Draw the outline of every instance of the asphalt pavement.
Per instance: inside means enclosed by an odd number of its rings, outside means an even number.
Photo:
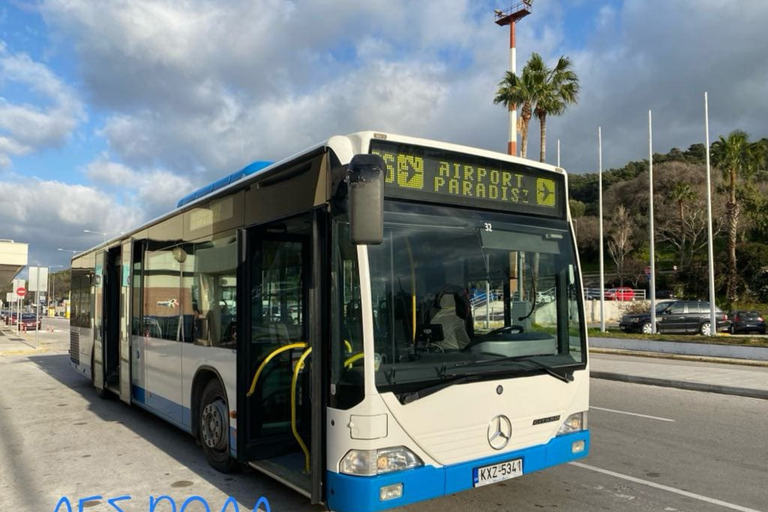
[[[509,481],[400,509],[404,512],[443,512],[559,509],[577,512],[598,510],[647,512],[664,510],[705,512],[729,509],[745,512],[768,511],[764,483],[768,475],[764,457],[768,444],[760,432],[768,410],[768,400],[631,384],[650,377],[681,387],[696,384],[765,391],[768,381],[768,367],[595,353],[589,361],[595,378],[590,389],[590,427],[593,441],[589,458]],[[18,335],[0,326],[0,468],[0,504],[19,512],[53,510],[58,499],[68,496],[75,510],[108,511],[108,498],[131,496],[131,502],[119,504],[125,512],[150,509],[151,496],[170,495],[178,507],[193,496],[203,496],[214,510],[221,510],[229,496],[237,500],[241,510],[251,510],[260,495],[268,498],[273,511],[319,512],[323,508],[309,505],[304,498],[258,473],[224,475],[211,470],[192,438],[158,418],[118,401],[99,399],[89,382],[71,369],[67,353],[69,342],[68,321],[61,319],[46,319],[35,349],[35,332]],[[79,509],[76,500],[90,496],[103,496]]]

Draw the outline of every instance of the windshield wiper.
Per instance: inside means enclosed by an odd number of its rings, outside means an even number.
[[[568,383],[574,380],[572,372],[559,373],[550,366],[532,358],[538,356],[527,356],[523,357],[517,356],[513,356],[509,357],[502,357],[498,358],[473,361],[466,361],[458,363],[451,368],[466,366],[485,365],[511,361],[523,363],[530,363],[538,368],[543,370],[550,375],[564,382]],[[444,371],[443,376],[446,376]]]
[[[507,367],[489,371],[448,373],[448,368],[445,364],[440,367],[435,367],[441,382],[432,386],[410,393],[404,394],[400,397],[401,403],[406,404],[427,396],[454,385],[483,380],[493,376],[517,372]],[[451,369],[467,365],[484,365],[502,362],[529,363],[537,369],[541,369],[546,373],[566,383],[574,381],[573,373],[566,371],[562,373],[539,361],[529,358],[534,356],[527,356],[523,358],[516,356],[460,363],[450,368]]]
[[[530,356],[525,358],[515,360],[518,362],[526,362],[531,363],[537,367],[543,370],[548,374],[564,382],[569,383],[574,381],[573,372],[568,372],[567,370],[562,373],[557,372],[555,369],[537,360],[533,359]]]
[[[509,373],[509,369],[497,370],[489,372],[474,372],[456,373],[448,374],[443,371],[438,376],[444,381],[429,387],[424,388],[414,392],[406,394],[401,399],[402,403],[406,404],[427,396],[454,385],[470,382],[482,380],[486,377],[505,373]]]

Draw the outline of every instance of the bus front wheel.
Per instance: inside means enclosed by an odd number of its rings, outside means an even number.
[[[213,379],[206,385],[201,397],[199,411],[199,437],[206,458],[210,465],[218,471],[225,473],[232,471],[235,461],[230,457],[228,409],[226,394],[220,383],[217,379]]]

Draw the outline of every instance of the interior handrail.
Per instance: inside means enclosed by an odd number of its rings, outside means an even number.
[[[312,351],[312,347],[308,347],[302,354],[295,366],[291,384],[291,428],[294,436],[305,455],[305,473],[309,473],[310,469],[310,454],[308,449],[298,432],[296,421],[296,389],[299,372],[302,370],[306,357],[309,356]]]
[[[358,361],[364,357],[364,353],[361,352],[352,356],[351,356],[344,361],[344,367],[351,368],[354,362]]]
[[[298,348],[306,348],[309,344],[305,342],[297,342],[279,347],[271,352],[260,365],[257,370],[252,381],[250,388],[247,394],[247,397],[252,396],[255,391],[257,381],[265,366],[276,356],[286,351]]]

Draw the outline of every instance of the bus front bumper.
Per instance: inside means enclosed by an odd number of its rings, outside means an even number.
[[[586,457],[589,451],[590,433],[586,431],[556,437],[546,444],[500,455],[442,467],[426,466],[398,472],[370,477],[346,475],[327,471],[326,502],[330,510],[337,512],[364,512],[385,510],[470,489],[475,486],[475,469],[517,459],[522,459],[522,474],[526,474]],[[402,485],[402,496],[382,501],[380,495],[382,489]],[[574,446],[582,445],[584,449],[574,454]]]

